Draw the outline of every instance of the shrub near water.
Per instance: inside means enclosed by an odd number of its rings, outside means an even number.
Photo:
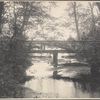
[[[83,45],[82,43],[80,43],[81,47],[78,51],[76,55],[77,55],[78,60],[81,59],[85,61],[90,65],[91,69],[91,73],[93,76],[97,76],[100,75],[99,71],[100,69],[100,41],[99,43],[100,39],[100,28],[96,28],[95,26],[95,33],[93,34],[91,30],[90,33],[86,36],[87,37],[83,39],[84,41]],[[86,42],[86,41],[90,41],[91,42]]]
[[[28,53],[28,49],[24,46],[26,44],[24,43],[23,45],[21,41],[17,40],[13,41],[10,42],[8,47],[6,47],[10,50],[5,51],[4,55],[3,53],[2,62],[0,64],[0,97],[21,97],[24,95],[20,94],[23,92],[23,88],[18,85],[19,84],[23,83],[27,80],[25,79],[29,80],[30,78],[31,77],[26,77],[26,69],[30,67],[28,66],[31,66],[32,65],[31,60],[29,57]]]

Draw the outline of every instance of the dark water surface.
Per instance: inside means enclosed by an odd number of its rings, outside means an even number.
[[[31,80],[26,82],[23,86],[24,87],[28,88],[24,90],[25,95],[24,93],[24,98],[99,98],[100,96],[100,85],[99,81],[95,82],[91,82],[87,80],[76,80],[74,79],[76,75],[78,78],[77,74],[87,72],[89,72],[90,69],[87,67],[67,67],[59,68],[62,66],[58,66],[57,69],[52,67],[54,66],[51,63],[52,59],[46,59],[48,58],[43,59],[37,58],[35,59],[33,59],[34,66],[33,64],[26,72],[28,76],[35,76]],[[56,70],[58,71],[58,75],[60,75],[60,78],[56,79],[52,79],[53,71],[57,71]],[[59,64],[63,63],[67,61],[68,61],[68,59],[64,59],[65,60],[59,60]],[[76,60],[72,60],[73,63]],[[63,59],[62,58],[59,57],[59,59]]]

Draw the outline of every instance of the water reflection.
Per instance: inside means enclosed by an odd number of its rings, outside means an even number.
[[[27,73],[27,75],[34,76],[34,78],[29,81],[26,82],[24,86],[25,87],[29,89],[28,91],[26,88],[24,97],[33,98],[33,97],[36,98],[99,98],[100,96],[100,79],[93,79],[90,74],[86,75],[81,75],[80,73],[84,70],[82,69],[88,70],[90,69],[76,67],[76,69],[70,68],[65,68],[65,66],[62,70],[58,65],[59,68],[58,69],[54,68],[53,67],[50,63],[48,63],[47,59],[43,61],[43,58],[41,62],[41,59],[40,62],[34,62],[34,65],[30,67],[31,68],[26,71]],[[57,77],[53,77],[54,72],[57,72]],[[49,69],[53,68],[52,69],[52,70]],[[70,69],[70,73],[69,71]]]
[[[62,80],[63,78],[64,81],[68,81],[73,83],[75,91],[75,98],[80,98],[78,97],[83,98],[99,98],[100,96],[100,79],[98,78],[94,78],[90,76],[92,75],[86,75],[82,74],[84,75],[80,75],[80,78],[75,77],[73,78],[67,77],[63,77],[59,75],[56,79],[58,80]]]
[[[40,93],[50,95],[51,93],[51,98],[53,98],[58,97],[56,98],[60,97],[58,98],[64,97],[62,98],[71,97],[75,97],[73,96],[72,95],[73,90],[74,86],[73,88],[73,83],[71,82],[64,82],[63,80],[59,80],[61,81],[54,79],[52,79],[48,78],[50,79],[43,78],[41,79],[37,79],[39,80],[35,79],[31,80],[31,81],[26,83],[25,86],[29,87],[30,88],[38,93]]]
[[[100,96],[100,81],[99,83],[97,82],[98,83],[94,82],[86,82],[83,81],[79,82],[74,82],[75,89],[76,88],[79,92],[79,90],[83,92],[84,93],[90,94],[89,95],[89,97],[94,98],[99,98]]]

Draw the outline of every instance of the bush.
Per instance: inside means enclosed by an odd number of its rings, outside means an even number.
[[[100,29],[99,29],[95,27],[95,33],[93,34],[92,32],[94,31],[90,31],[90,33],[85,37],[88,37],[82,40],[85,41],[80,43],[81,48],[77,50],[79,52],[76,53],[77,59],[83,59],[81,60],[85,61],[90,65],[91,69],[91,73],[94,73],[92,72],[97,73],[99,71],[100,67]],[[90,42],[87,42],[88,41]]]
[[[19,84],[20,84],[24,82],[25,82],[26,78],[27,80],[26,75],[26,69],[27,69],[32,65],[31,61],[31,57],[30,59],[29,56],[28,50],[25,46],[27,45],[25,43],[21,43],[23,42],[18,40],[15,40],[11,41],[6,49],[3,54],[2,61],[0,64],[0,97],[12,97],[14,96],[13,92],[14,94],[14,91],[8,89],[14,88],[12,89],[14,90],[18,85]],[[25,41],[27,38],[25,36],[21,35],[24,39]]]

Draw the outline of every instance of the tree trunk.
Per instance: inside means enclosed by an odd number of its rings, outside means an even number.
[[[75,20],[76,28],[78,40],[80,40],[80,35],[78,25],[78,21],[76,11],[76,2],[72,3],[72,4],[74,12],[74,16]]]
[[[99,12],[100,10],[100,2],[97,2],[96,5],[98,6]]]
[[[0,33],[1,35],[1,30],[2,20],[2,16],[4,8],[4,2],[0,2]]]
[[[90,7],[91,11],[92,23],[92,29],[93,33],[92,31],[93,35],[92,33],[93,37],[95,33],[95,20],[93,10],[93,5],[89,2]]]

